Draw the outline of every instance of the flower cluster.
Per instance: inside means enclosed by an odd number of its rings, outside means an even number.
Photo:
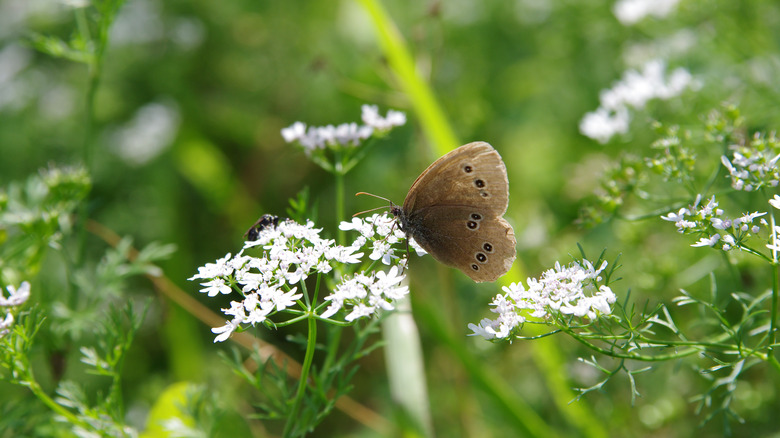
[[[653,99],[660,99],[667,100],[680,94],[687,88],[696,87],[697,83],[689,72],[683,68],[676,69],[666,76],[666,66],[664,61],[655,59],[646,63],[641,72],[630,70],[626,71],[621,79],[611,89],[603,90],[600,94],[600,106],[596,111],[586,114],[581,121],[579,128],[581,133],[602,143],[606,143],[614,135],[628,132],[630,118],[629,107],[640,109],[649,101]]]
[[[371,260],[381,260],[389,265],[393,262],[404,265],[406,260],[395,256],[392,246],[385,247],[377,242],[398,242],[401,238],[393,228],[391,217],[375,215],[367,220],[355,220],[341,223],[341,229],[354,229],[360,231],[360,236],[349,246],[337,245],[334,240],[324,239],[311,221],[301,224],[288,220],[259,229],[256,240],[246,241],[242,250],[234,256],[229,254],[213,263],[209,263],[198,269],[198,273],[188,280],[203,280],[201,291],[212,297],[222,294],[240,293],[241,301],[232,301],[229,308],[221,309],[230,319],[224,326],[211,329],[217,335],[215,342],[225,341],[232,332],[246,325],[266,324],[270,326],[284,324],[279,321],[272,322],[269,318],[283,310],[298,316],[309,310],[307,296],[302,303],[306,289],[304,283],[309,276],[331,273],[336,264],[351,265],[360,264],[365,253],[360,251],[371,242]],[[342,277],[332,293],[313,309],[320,312],[328,302],[329,306],[319,317],[328,319],[343,309],[347,314],[345,320],[351,322],[358,318],[378,313],[382,309],[393,309],[392,301],[406,295],[409,289],[398,284],[405,278],[394,265],[389,272],[362,272],[350,277]],[[244,254],[262,248],[262,256],[256,257]]]
[[[370,316],[381,309],[388,310],[394,310],[393,301],[402,298],[408,294],[408,286],[398,286],[406,276],[399,274],[399,266],[394,266],[387,272],[381,271],[368,274],[359,273],[350,278],[344,278],[341,282],[329,296],[325,297],[325,301],[330,302],[329,306],[320,316],[324,318],[329,318],[348,305],[353,309],[344,319],[349,322],[353,321],[358,318]]]
[[[656,140],[651,144],[651,148],[655,149],[659,151],[655,156],[644,158],[644,162],[649,169],[655,173],[661,175],[665,181],[670,181],[685,182],[690,180],[694,171],[696,162],[696,153],[690,148],[685,146],[683,141],[689,139],[689,132],[680,133],[677,126],[667,128],[665,135]],[[657,128],[663,128],[661,124],[656,124]]]
[[[375,132],[383,133],[397,126],[403,126],[406,122],[406,115],[402,112],[389,110],[385,118],[379,114],[377,106],[373,105],[362,105],[362,119],[365,125],[359,125],[355,123],[346,123],[335,126],[331,125],[323,126],[308,126],[304,123],[299,121],[288,127],[281,130],[281,134],[287,143],[298,142],[308,154],[317,149],[323,149],[334,146],[349,147],[359,146],[363,140],[370,138]]]
[[[507,293],[497,295],[491,304],[495,308],[490,310],[500,316],[494,320],[485,317],[478,325],[472,324],[467,325],[473,332],[471,336],[479,335],[486,339],[509,339],[526,320],[526,314],[533,318],[555,320],[559,317],[584,317],[591,321],[603,315],[611,314],[611,304],[615,303],[617,297],[606,284],[599,285],[602,280],[601,274],[607,266],[606,260],[596,269],[587,259],[562,267],[557,261],[554,268],[544,272],[540,278],[527,280],[527,290],[522,284],[514,283],[502,289]]]
[[[6,313],[4,317],[0,321],[0,339],[9,333],[10,329],[14,322],[14,317],[9,308],[17,307],[25,303],[30,298],[30,283],[26,281],[21,283],[18,289],[11,285],[5,287],[10,295],[6,298],[0,288],[0,308],[4,308]]]
[[[394,245],[406,238],[405,234],[398,226],[396,221],[392,216],[375,214],[365,219],[357,217],[353,218],[350,222],[342,222],[338,228],[347,231],[351,230],[358,231],[360,234],[352,245],[360,247],[364,246],[368,241],[371,241],[371,253],[369,257],[372,260],[381,260],[383,264],[390,265],[393,260],[406,260],[405,258],[401,259],[395,253],[396,250]],[[427,253],[415,242],[413,238],[409,238],[408,242],[418,255],[423,255]]]
[[[692,205],[661,217],[664,221],[674,222],[679,233],[702,235],[699,241],[690,246],[697,247],[707,246],[713,247],[720,242],[722,250],[727,251],[736,248],[742,248],[745,240],[752,235],[756,234],[768,223],[762,218],[767,212],[760,212],[746,213],[740,217],[733,219],[724,216],[724,210],[719,208],[714,196],[704,205],[700,206],[703,197],[699,194]],[[761,217],[758,225],[752,223]]]
[[[767,136],[756,133],[749,144],[735,145],[729,146],[733,152],[731,160],[725,156],[721,156],[721,161],[728,170],[732,183],[732,187],[736,190],[753,191],[765,186],[772,187],[777,187],[780,180],[780,169],[778,169],[778,161],[780,157],[780,143],[774,132]]]

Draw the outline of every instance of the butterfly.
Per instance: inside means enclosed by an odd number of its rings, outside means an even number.
[[[474,142],[459,147],[435,161],[414,181],[401,207],[391,202],[390,210],[397,220],[401,230],[414,240],[437,261],[460,270],[476,282],[494,282],[510,269],[516,257],[516,240],[513,228],[503,217],[508,205],[508,183],[506,167],[500,155],[491,145],[485,142]]]

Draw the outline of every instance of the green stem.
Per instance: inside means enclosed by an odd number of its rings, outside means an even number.
[[[88,171],[92,174],[93,146],[93,142],[95,113],[95,98],[97,90],[99,86],[101,71],[101,62],[96,60],[90,65],[89,72],[89,81],[86,98],[85,121],[84,151],[84,164]]]
[[[702,348],[689,348],[677,353],[664,354],[653,356],[646,356],[635,354],[630,354],[618,353],[613,350],[600,347],[592,343],[586,338],[580,336],[574,333],[564,330],[573,338],[587,347],[603,355],[620,359],[627,359],[648,362],[660,362],[689,356],[702,351]]]
[[[342,327],[331,325],[327,325],[328,337],[328,348],[325,360],[324,360],[320,374],[321,381],[325,381],[328,374],[335,361],[340,343],[341,335],[343,331]]]
[[[335,188],[336,192],[335,196],[336,200],[336,216],[337,224],[344,220],[345,216],[345,199],[344,176],[343,172],[337,170],[334,174],[335,178]],[[340,246],[345,244],[345,231],[338,228],[337,242]]]
[[[283,437],[291,437],[295,424],[298,420],[307,384],[309,371],[310,371],[316,347],[317,329],[317,323],[313,313],[308,319],[308,338],[307,347],[304,360],[301,371],[298,389],[289,415],[283,433]]]
[[[92,427],[88,424],[80,419],[62,406],[54,401],[40,386],[34,378],[32,372],[30,364],[26,363],[24,367],[27,371],[27,379],[21,383],[28,387],[38,399],[51,409],[52,411],[66,419],[71,425],[76,425],[88,430],[92,430]]]
[[[778,302],[778,294],[780,290],[778,275],[778,271],[779,267],[775,261],[772,271],[772,288],[771,311],[769,337],[769,345],[767,349],[767,355],[770,360],[777,362],[773,354],[774,346],[776,341]],[[773,224],[772,225],[774,230],[774,220],[772,220]]]

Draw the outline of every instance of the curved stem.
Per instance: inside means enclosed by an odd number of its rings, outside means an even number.
[[[317,322],[313,314],[310,314],[308,321],[308,341],[304,360],[301,371],[298,389],[293,404],[293,406],[287,419],[283,434],[284,437],[290,437],[292,433],[295,423],[298,419],[300,412],[307,385],[308,375],[311,368],[316,347],[317,329]]]
[[[85,422],[56,402],[47,394],[45,392],[35,380],[26,381],[28,387],[35,396],[55,413],[63,417],[72,425],[77,425],[87,430],[93,429]]]

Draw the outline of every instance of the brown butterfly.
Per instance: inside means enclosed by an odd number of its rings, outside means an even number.
[[[391,213],[397,217],[401,229],[439,262],[458,268],[476,282],[495,281],[510,269],[516,257],[516,241],[513,228],[503,217],[508,205],[508,182],[505,164],[498,153],[490,144],[483,142],[474,142],[462,146],[448,153],[429,166],[413,183],[401,207],[391,203]]]

